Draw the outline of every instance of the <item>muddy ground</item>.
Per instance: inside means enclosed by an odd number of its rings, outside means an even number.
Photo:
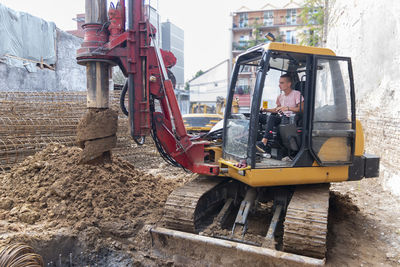
[[[151,241],[145,225],[154,225],[160,220],[164,203],[170,191],[196,176],[181,169],[170,166],[161,159],[151,142],[147,141],[144,146],[133,147],[135,153],[129,157],[129,162],[115,156],[112,164],[88,166],[78,164],[80,149],[51,145],[42,152],[26,160],[7,174],[0,175],[0,245],[22,240],[33,246],[44,256],[47,266],[59,266],[54,263],[60,260],[67,266],[71,257],[74,266],[94,265],[103,266],[171,266],[174,262],[167,262],[153,257],[150,252]],[[366,179],[362,181],[336,184],[331,186],[331,199],[327,262],[327,266],[400,266],[400,199],[383,190],[379,179]]]

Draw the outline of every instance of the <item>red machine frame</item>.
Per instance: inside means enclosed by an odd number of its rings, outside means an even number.
[[[120,0],[116,6],[111,5],[108,12],[109,22],[103,24],[90,23],[83,25],[84,33],[84,41],[77,54],[77,60],[82,63],[90,61],[106,62],[112,65],[118,65],[128,80],[129,104],[128,108],[131,136],[135,139],[151,134],[157,139],[165,153],[181,166],[196,173],[210,175],[219,175],[219,165],[205,163],[204,159],[206,155],[205,148],[207,141],[192,142],[185,129],[172,83],[167,74],[166,68],[170,68],[176,64],[176,58],[171,52],[162,50],[152,45],[152,39],[155,35],[156,31],[145,16],[143,0],[128,0],[129,7],[128,14],[129,19],[128,23],[129,27],[125,29],[126,14],[125,0]],[[160,102],[161,112],[155,112],[151,104],[155,98]]]

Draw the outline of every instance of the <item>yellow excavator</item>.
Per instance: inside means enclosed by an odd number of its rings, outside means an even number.
[[[201,103],[194,103],[192,104],[190,109],[192,114],[213,114],[217,113],[216,111],[216,107],[209,105]]]
[[[191,109],[190,109],[192,114],[216,114],[223,115],[226,104],[226,100],[224,97],[218,96],[215,103],[215,107],[213,106],[201,103],[194,103],[191,105]],[[234,113],[238,113],[239,109],[239,99],[235,98],[232,103],[233,107],[233,111]]]
[[[329,184],[333,182],[352,181],[379,176],[379,158],[364,153],[364,140],[362,127],[355,115],[355,96],[352,71],[350,58],[336,56],[332,50],[273,42],[252,48],[238,56],[230,84],[223,128],[209,133],[206,137],[211,143],[207,146],[209,162],[219,166],[219,178],[202,176],[173,192],[166,202],[164,219],[165,227],[152,230],[162,244],[164,236],[169,236],[166,240],[175,239],[196,244],[196,250],[203,246],[204,250],[184,254],[200,255],[208,250],[224,251],[227,255],[229,264],[249,263],[256,264],[268,263],[273,265],[288,261],[292,264],[324,264],[328,226]],[[259,153],[256,149],[256,142],[261,140],[265,130],[259,120],[261,103],[264,95],[271,99],[276,99],[280,92],[278,86],[279,77],[284,73],[291,75],[294,84],[293,89],[299,91],[304,101],[304,109],[275,128],[272,133],[273,139],[269,140],[270,154]],[[252,105],[250,114],[236,114],[230,109],[237,80],[240,76],[240,70],[247,66],[252,66],[257,78],[252,88]],[[179,246],[172,242],[164,246],[180,255]],[[239,252],[243,258],[237,256]]]
[[[218,102],[219,98],[217,98],[217,102],[215,102],[215,106],[210,104],[200,103],[191,103],[190,113],[183,115],[183,120],[186,130],[190,134],[201,134],[210,131],[213,126],[217,123],[223,119],[223,116],[221,104]]]
[[[219,114],[192,113],[183,115],[183,120],[186,130],[189,134],[199,134],[209,132],[212,128],[217,123],[223,119],[223,116]]]
[[[183,119],[186,130],[189,134],[202,134],[208,132],[219,122],[223,119],[224,110],[226,102],[225,97],[217,97],[215,107],[206,104],[196,103],[191,104],[191,113],[183,115]],[[233,102],[233,112],[238,114],[239,106],[239,102],[237,98]]]
[[[223,266],[252,266],[281,265],[290,266],[323,265],[325,260],[329,202],[329,183],[360,180],[364,178],[377,177],[379,173],[379,157],[364,153],[364,136],[361,124],[356,118],[355,92],[350,58],[337,56],[329,49],[274,42],[259,45],[249,49],[237,57],[229,85],[223,122],[220,128],[214,128],[203,136],[194,138],[186,132],[171,80],[171,73],[167,70],[177,62],[172,53],[159,49],[154,41],[155,31],[144,14],[142,0],[129,0],[128,30],[125,30],[125,1],[121,1],[109,11],[109,21],[97,21],[98,16],[90,16],[101,4],[90,10],[90,3],[107,1],[86,0],[86,16],[85,33],[85,40],[78,52],[78,63],[86,65],[88,77],[88,101],[97,112],[93,112],[87,118],[87,124],[105,109],[104,100],[107,96],[106,70],[107,65],[118,65],[129,79],[121,95],[121,109],[128,115],[131,135],[138,144],[143,143],[144,136],[151,134],[162,157],[171,164],[199,174],[197,178],[172,192],[166,201],[162,225],[149,229],[154,256],[169,259],[178,265]],[[270,131],[272,137],[268,142],[270,154],[257,152],[256,144],[263,136],[266,129],[260,118],[260,108],[263,100],[275,100],[280,93],[277,82],[282,74],[290,74],[293,90],[298,90],[304,102],[299,112],[285,119]],[[256,78],[251,87],[251,105],[249,113],[238,113],[234,111],[234,95],[242,69],[247,71],[250,66]],[[112,137],[113,131],[104,120],[99,120],[104,122],[104,129],[111,129],[101,136],[97,127],[95,136],[86,133],[79,136],[88,160],[93,158],[85,145],[101,143]],[[110,149],[110,145],[104,145],[102,150],[96,145],[96,155]],[[123,99],[128,92],[129,103],[126,109]],[[108,26],[108,33],[102,30]]]

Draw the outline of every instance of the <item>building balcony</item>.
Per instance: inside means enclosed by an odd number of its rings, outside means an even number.
[[[236,86],[235,90],[235,94],[240,95],[249,95],[251,91],[251,89],[249,85],[239,85],[237,86]]]
[[[248,94],[239,94],[235,93],[234,95],[234,99],[238,99],[239,104],[238,102],[240,108],[249,107],[251,106],[251,97],[250,93]],[[246,111],[249,112],[249,111],[250,110]]]
[[[251,30],[253,27],[247,24],[242,24],[236,25],[238,24],[233,23],[232,28],[233,31],[240,31]]]
[[[281,25],[274,24],[276,25],[260,25],[259,29],[261,30],[270,29],[275,29],[281,27]]]
[[[266,25],[268,24],[259,25],[259,27],[261,30],[270,29],[276,29],[280,27],[295,27],[304,26],[303,24],[299,24],[297,23],[293,24],[289,24],[285,21],[281,23],[277,23]],[[251,24],[238,25],[234,23],[232,27],[232,31],[237,32],[243,31],[247,31],[251,30],[255,28],[255,25]]]
[[[266,39],[261,39],[257,41],[255,40],[245,41],[233,42],[232,45],[232,52],[240,53],[245,51],[250,48],[258,45],[268,43],[269,41],[265,38]]]
[[[233,42],[232,45],[233,51],[239,51],[239,52],[247,50],[251,46],[249,41],[240,41],[238,42]]]

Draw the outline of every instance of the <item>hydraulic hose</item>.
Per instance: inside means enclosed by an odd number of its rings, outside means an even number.
[[[122,112],[127,116],[129,115],[129,113],[125,106],[125,100],[126,94],[128,90],[128,80],[127,80],[124,85],[121,92],[120,97],[120,107]]]
[[[122,89],[120,96],[120,108],[124,115],[129,116],[129,113],[127,109],[126,110],[125,101],[126,94],[128,90],[128,81],[127,79]],[[139,138],[134,138],[133,136],[133,140],[134,140],[136,144],[141,145],[143,145],[145,142],[145,137],[143,136]]]

